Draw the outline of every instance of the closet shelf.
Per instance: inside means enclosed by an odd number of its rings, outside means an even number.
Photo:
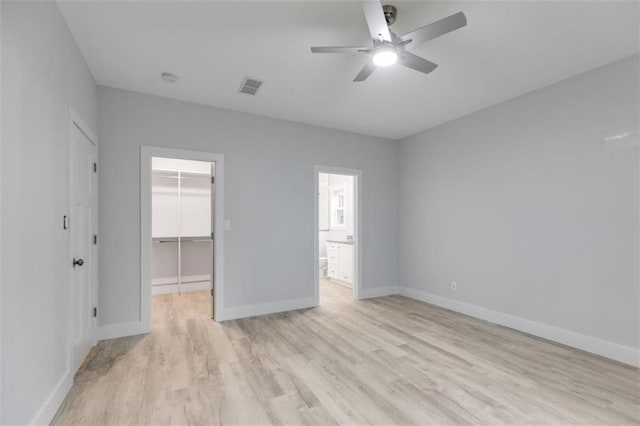
[[[209,236],[203,236],[199,237],[180,237],[180,242],[211,242],[212,238]],[[153,243],[178,243],[178,237],[155,237],[152,239]]]
[[[154,174],[154,177],[162,179],[203,179],[210,180],[211,173],[198,172],[192,171],[184,171],[176,172],[178,171],[158,170],[153,170]]]

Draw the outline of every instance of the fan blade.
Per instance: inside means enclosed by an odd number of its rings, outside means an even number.
[[[411,53],[405,51],[400,55],[399,62],[403,65],[407,67],[426,74],[430,73],[432,71],[438,67],[438,65],[425,59]]]
[[[343,47],[311,47],[311,52],[314,53],[366,53],[371,51],[371,47],[358,47],[347,46]]]
[[[373,62],[373,60],[370,60],[353,80],[354,82],[358,82],[365,81],[373,72],[377,68],[376,66]]]
[[[362,3],[363,9],[372,39],[378,41],[391,41],[391,35],[386,20],[380,0],[363,0]]]
[[[467,24],[466,17],[462,11],[455,14],[412,31],[405,34],[399,38],[404,41],[412,40],[411,47],[421,43],[428,41],[455,30],[465,26]]]

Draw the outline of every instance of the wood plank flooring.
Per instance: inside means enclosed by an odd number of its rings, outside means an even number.
[[[153,297],[153,334],[99,342],[52,423],[85,425],[166,424],[316,424],[640,424],[640,370],[400,296],[393,296],[355,302],[348,288],[323,281],[319,308],[218,323],[210,321],[208,295],[204,292]]]

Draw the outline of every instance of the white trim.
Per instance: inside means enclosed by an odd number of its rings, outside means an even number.
[[[361,296],[361,299],[365,299],[381,297],[400,294],[400,291],[398,287],[380,287],[378,288],[364,289]]]
[[[355,240],[354,253],[354,257],[356,265],[354,273],[354,286],[353,284],[354,298],[357,300],[362,298],[363,290],[363,255],[364,251],[363,240],[363,170],[328,166],[314,165],[313,189],[312,193],[313,197],[314,217],[313,227],[314,237],[313,270],[314,284],[313,282],[315,306],[319,306],[319,287],[320,283],[319,262],[319,201],[318,197],[319,183],[319,174],[323,173],[353,176],[354,218]]]
[[[73,375],[71,370],[67,370],[55,386],[40,408],[29,423],[31,425],[49,425],[73,385]]]
[[[71,222],[72,202],[72,184],[71,180],[72,154],[72,148],[74,141],[74,127],[81,131],[93,145],[93,154],[95,163],[98,164],[99,160],[98,138],[75,110],[70,105],[68,109],[69,117],[69,127],[66,176],[67,186],[67,217]],[[91,258],[89,264],[91,268],[91,291],[93,308],[98,306],[99,278],[99,258],[98,245],[91,244]],[[73,332],[73,314],[70,308],[67,317],[67,346],[68,354],[67,367],[69,371],[75,372],[83,360],[84,356],[74,362],[74,355],[72,338]],[[99,207],[99,186],[98,173],[92,173],[93,183],[93,214],[90,233],[98,235],[99,221],[98,213]],[[66,277],[69,307],[73,306],[71,298],[72,294],[71,290],[72,270],[71,261],[72,257],[71,248],[72,244],[70,230],[65,231],[66,242],[67,276]],[[93,317],[91,321],[90,343],[92,347],[97,343],[97,318]]]
[[[140,278],[140,321],[143,325],[141,333],[151,332],[151,320],[152,316],[151,303],[152,294],[151,271],[151,246],[152,242],[151,225],[151,157],[161,157],[210,162],[215,163],[215,215],[214,232],[215,236],[214,247],[214,284],[216,321],[224,317],[224,215],[224,155],[215,153],[149,146],[140,146],[140,199],[141,203],[140,232],[141,265]]]
[[[275,313],[290,311],[302,309],[313,308],[317,306],[314,298],[304,298],[300,299],[296,299],[253,305],[249,305],[227,308],[224,313],[223,321],[270,314]]]
[[[0,383],[3,383],[3,371],[4,367],[3,356],[4,352],[2,327],[0,325]],[[0,248],[0,321],[2,321],[3,316],[1,302],[4,298],[3,293],[3,287],[1,278],[2,276],[2,252]],[[0,423],[2,423],[3,415],[3,396],[2,387],[0,384]],[[0,223],[2,223],[2,219],[4,208],[2,201],[2,189],[0,184]],[[0,81],[2,81],[3,64],[2,63],[2,44],[0,41]],[[2,135],[0,132],[0,177],[2,170],[1,166],[2,162]],[[3,129],[2,124],[2,96],[0,96],[0,130]],[[0,36],[2,33],[2,8],[0,5]],[[1,229],[0,231],[0,247],[2,246],[1,242],[3,241]]]
[[[211,274],[207,274],[205,275],[199,275],[183,276],[179,279],[181,283],[191,283],[202,282],[211,280]],[[152,286],[164,286],[178,283],[178,276],[173,277],[159,278],[152,279]]]
[[[90,126],[88,126],[77,112],[69,105],[69,113],[71,122],[76,124],[81,131],[86,135],[88,139],[90,139],[93,144],[97,146],[98,144],[98,139],[96,135],[91,131]]]
[[[120,323],[105,325],[98,327],[98,341],[104,340],[136,335],[145,334],[149,332],[148,325],[140,321],[133,321],[135,322]]]
[[[177,283],[156,285],[155,282],[152,286],[152,293],[154,296],[156,295],[178,293],[184,293],[208,290],[211,289],[211,284],[210,280],[200,280],[187,282],[182,281],[179,287]]]
[[[399,288],[401,295],[428,303],[447,309],[487,321],[572,347],[618,361],[627,364],[640,367],[640,351],[636,349],[549,325],[463,302],[419,290],[404,287]]]

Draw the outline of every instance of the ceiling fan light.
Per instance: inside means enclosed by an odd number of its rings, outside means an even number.
[[[378,49],[375,53],[373,57],[373,61],[376,66],[381,67],[386,67],[394,64],[397,62],[398,56],[394,49],[390,48],[381,48],[383,49]]]

